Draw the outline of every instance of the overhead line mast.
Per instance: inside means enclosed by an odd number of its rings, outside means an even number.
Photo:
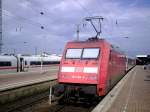
[[[2,40],[2,0],[0,0],[0,55],[2,52],[2,43],[3,45]]]

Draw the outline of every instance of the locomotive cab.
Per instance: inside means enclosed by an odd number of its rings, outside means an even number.
[[[78,48],[79,47],[75,47],[73,48],[67,48],[62,62],[61,65],[62,65],[60,69],[59,78],[59,82],[72,83],[92,84],[97,84],[98,68],[98,64],[100,52],[100,48],[96,47],[87,47],[89,48],[84,47]]]

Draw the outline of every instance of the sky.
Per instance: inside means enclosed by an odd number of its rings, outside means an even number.
[[[85,17],[98,16],[104,17],[104,20],[102,22],[102,33],[100,37],[105,39],[109,41],[109,42],[118,46],[129,56],[134,56],[140,54],[150,54],[150,0],[2,0],[2,32],[3,44],[2,48],[3,53],[10,53],[33,54],[37,53],[39,54],[43,52],[61,54],[63,51],[66,42],[76,40],[77,36],[76,35],[77,25],[79,25],[80,32],[79,34],[80,40],[85,40],[88,38],[96,35],[94,30],[88,22],[83,21]],[[98,27],[95,20],[94,24]]]

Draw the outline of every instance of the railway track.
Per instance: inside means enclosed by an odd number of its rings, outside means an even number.
[[[13,106],[12,104],[8,104],[5,109],[6,110],[2,110],[2,112],[89,112],[96,106],[94,105],[82,103],[73,103],[59,104],[58,102],[59,98],[56,98],[52,100],[52,105],[48,104],[49,96],[49,91],[46,91],[42,93],[35,96],[36,95],[32,96],[31,96],[22,100],[16,101],[18,102],[13,102]],[[45,108],[41,109],[42,105],[47,105],[46,110]]]
[[[45,91],[45,92],[39,94],[35,96],[36,95],[32,96],[31,96],[27,98],[25,98],[21,100],[11,103],[8,104],[3,107],[3,109],[0,109],[0,112],[89,112],[96,106],[92,105],[82,104],[77,103],[79,104],[72,103],[63,105],[64,104],[58,104],[57,100],[59,99],[53,99],[53,100],[52,104],[48,106],[46,110],[45,109],[41,109],[40,105],[45,105],[45,104],[47,105],[49,97],[49,91]]]
[[[31,112],[30,111],[32,112],[33,109],[36,104],[39,104],[44,102],[48,100],[49,95],[49,91],[45,91],[45,92],[40,93],[36,95],[32,95],[32,96],[21,99],[14,102],[11,102],[6,104],[1,107],[3,108],[0,108],[0,112],[25,112],[27,109],[28,111],[26,112]]]
[[[88,112],[92,111],[92,110],[95,106],[96,105],[91,105],[77,104],[69,104],[61,105],[57,104],[55,105],[50,107],[49,112]]]
[[[44,82],[29,86],[22,87],[14,89],[8,91],[4,91],[4,92],[0,94],[1,98],[0,107],[0,112],[30,112],[30,111],[31,110],[33,110],[34,107],[38,107],[36,105],[40,104],[44,102],[47,102],[49,99],[49,88],[50,86],[54,86],[57,83],[56,80],[51,80],[53,81]],[[24,111],[24,110],[28,110],[28,111]],[[32,112],[34,111],[32,111],[31,112]]]

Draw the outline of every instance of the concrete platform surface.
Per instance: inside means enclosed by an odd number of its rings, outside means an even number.
[[[92,112],[150,112],[150,69],[145,70],[144,71],[143,66],[137,66],[131,70],[123,79],[123,81],[120,81],[119,85],[117,84],[118,87],[115,87],[103,100]]]
[[[39,83],[45,81],[57,79],[57,75],[58,67],[56,66],[57,67],[52,67],[46,70],[40,70],[29,72],[12,73],[10,74],[0,74],[0,91],[4,91],[6,90],[15,88],[23,86],[30,85],[35,83]]]

